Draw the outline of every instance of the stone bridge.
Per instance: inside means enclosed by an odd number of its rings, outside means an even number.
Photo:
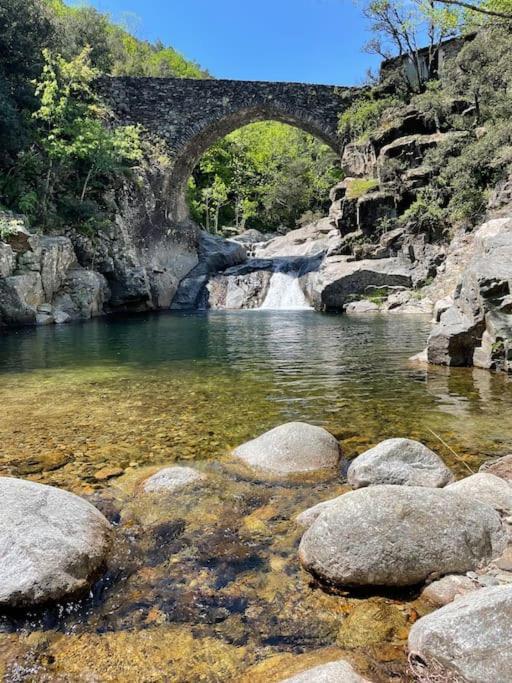
[[[100,91],[110,105],[119,124],[141,124],[149,133],[164,140],[173,159],[173,165],[169,179],[168,216],[176,222],[184,221],[188,215],[185,197],[186,183],[199,159],[212,144],[237,128],[257,121],[274,120],[290,124],[312,134],[330,146],[336,153],[340,153],[340,142],[337,131],[339,114],[347,108],[360,91],[356,88],[339,88],[334,86],[246,81],[121,77],[103,77],[99,83]]]

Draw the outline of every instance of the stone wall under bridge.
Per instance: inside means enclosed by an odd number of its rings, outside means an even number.
[[[340,153],[341,144],[337,133],[339,116],[359,94],[359,89],[310,84],[223,80],[201,80],[168,78],[104,77],[99,80],[99,90],[110,106],[118,124],[141,124],[151,135],[155,135],[164,141],[174,162],[169,177],[168,215],[176,224],[186,220],[188,213],[185,198],[186,183],[199,159],[212,144],[234,130],[250,123],[265,120],[275,120],[293,125],[315,136],[330,146],[336,153]]]

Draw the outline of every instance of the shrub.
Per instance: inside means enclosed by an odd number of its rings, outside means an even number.
[[[346,111],[341,114],[339,121],[339,131],[341,136],[347,140],[358,140],[363,141],[368,139],[371,135],[380,125],[383,114],[400,103],[398,99],[390,96],[380,97],[374,93],[370,92],[355,101]]]

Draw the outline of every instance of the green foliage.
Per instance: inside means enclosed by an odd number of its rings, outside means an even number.
[[[383,115],[390,109],[400,104],[399,100],[395,97],[389,96],[382,97],[376,96],[373,92],[369,92],[354,102],[346,111],[341,114],[339,122],[339,131],[341,136],[346,140],[357,140],[364,141],[369,139],[372,133],[376,131],[380,126]]]
[[[346,195],[348,199],[356,199],[379,187],[379,181],[374,178],[354,178],[347,182],[347,190]]]
[[[404,212],[400,218],[399,223],[427,236],[432,240],[438,239],[444,235],[448,226],[448,218],[446,212],[439,204],[436,193],[431,191],[428,187],[420,191],[412,205]]]
[[[281,227],[292,228],[317,214],[326,210],[330,187],[340,178],[340,171],[335,154],[326,146],[308,134],[281,123],[268,121],[247,126],[232,133],[208,150],[202,158],[195,170],[189,186],[188,198],[193,216],[208,229],[216,230],[219,226],[254,227],[267,232]]]

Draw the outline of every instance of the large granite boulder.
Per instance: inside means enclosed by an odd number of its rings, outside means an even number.
[[[499,514],[491,507],[445,490],[420,487],[383,485],[361,489],[339,497],[319,515],[302,537],[299,550],[300,560],[305,569],[326,583],[343,586],[402,586],[415,585],[436,574],[463,573],[480,567],[501,554],[506,545],[507,539]]]
[[[0,606],[19,606],[36,604],[60,599],[85,588],[105,558],[110,541],[110,525],[103,515],[88,502],[68,492],[36,483],[3,476],[0,480],[0,558]]]
[[[284,680],[280,683],[369,683],[369,681],[358,674],[349,663],[343,660],[339,660],[318,666],[309,669]]]
[[[72,265],[76,263],[76,257],[71,240],[66,237],[45,237],[40,237],[40,251],[41,277],[42,285],[46,301],[51,302],[54,296],[63,284],[67,274]]]
[[[344,306],[357,296],[367,296],[376,289],[390,287],[399,287],[408,288],[412,286],[410,263],[400,258],[371,259],[355,261],[346,256],[333,256],[325,259],[320,269],[317,282],[316,299],[315,303],[320,308],[328,310],[343,310]]]
[[[44,293],[40,274],[36,272],[28,272],[23,274],[0,278],[0,326],[32,325],[36,323],[37,307],[45,302]]]
[[[354,488],[382,484],[435,487],[442,487],[453,481],[453,475],[440,458],[431,450],[419,442],[403,438],[393,438],[382,442],[359,456],[351,463],[347,473],[348,483]]]
[[[162,493],[175,492],[205,478],[203,474],[190,467],[182,466],[174,466],[162,469],[144,481],[141,487],[145,493]]]
[[[104,312],[104,306],[109,299],[110,291],[105,277],[98,272],[79,269],[73,269],[68,274],[63,286],[55,298],[54,303],[55,309],[65,313],[72,319],[86,319],[100,315]]]
[[[15,253],[10,245],[0,241],[0,278],[4,278],[8,277],[12,275],[15,267],[16,261]]]
[[[457,366],[475,365],[483,368],[512,372],[512,220],[511,216],[488,221],[475,232],[471,257],[461,276],[453,297],[453,304],[441,314],[429,337],[427,348],[429,363]]]
[[[470,683],[507,683],[512,680],[512,650],[510,643],[512,628],[512,586],[500,586],[481,589],[463,597],[420,619],[413,626],[409,635],[409,650],[421,680],[434,680],[431,674],[439,681],[458,680]]]
[[[234,455],[250,467],[256,470],[266,471],[278,475],[311,472],[318,470],[333,470],[339,465],[341,454],[339,445],[336,439],[323,428],[300,422],[291,422],[279,426],[240,446],[234,450]]]
[[[512,488],[508,482],[501,478],[491,473],[482,472],[470,476],[449,485],[446,490],[454,491],[472,500],[476,500],[489,505],[504,513],[512,513]]]
[[[285,258],[308,257],[317,257],[323,255],[327,250],[333,229],[329,219],[324,218],[303,227],[288,232],[284,235],[278,236],[266,242],[257,248],[255,254],[256,258]]]

